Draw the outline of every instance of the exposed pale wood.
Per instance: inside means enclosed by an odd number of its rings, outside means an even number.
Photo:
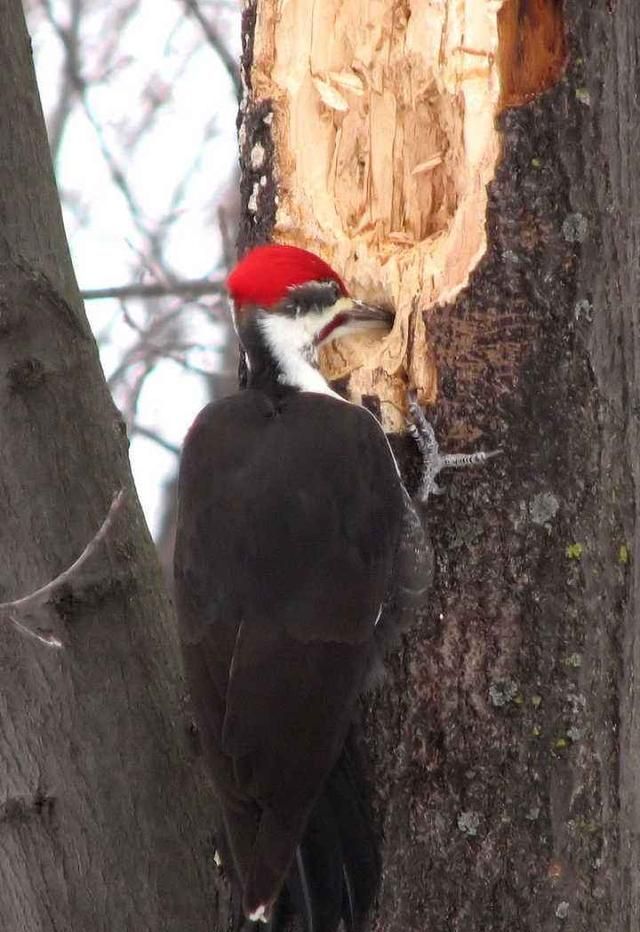
[[[253,75],[255,93],[272,98],[276,115],[274,129],[279,157],[279,200],[275,238],[320,250],[365,299],[390,301],[397,309],[397,323],[385,342],[363,339],[347,341],[326,354],[326,371],[335,378],[356,370],[350,385],[353,394],[376,394],[381,398],[387,422],[400,407],[405,380],[413,381],[424,400],[436,397],[435,369],[424,358],[425,330],[413,304],[416,294],[427,303],[453,296],[466,282],[468,273],[484,250],[485,186],[492,176],[500,145],[492,120],[500,94],[495,58],[497,46],[497,14],[470,15],[472,4],[416,4],[301,0],[287,5],[268,2],[259,5]],[[468,55],[467,46],[482,53]]]
[[[492,179],[500,152],[500,138],[494,122],[502,98],[499,60],[511,62],[515,56],[499,50],[499,42],[527,44],[527,37],[514,32],[501,4],[491,0],[399,0],[387,2],[368,0],[298,0],[294,3],[266,0],[258,5],[252,74],[253,98],[270,100],[275,116],[272,126],[277,157],[278,206],[273,238],[315,249],[331,262],[362,298],[392,303],[397,309],[396,327],[385,341],[359,336],[325,352],[324,369],[332,379],[351,374],[350,389],[354,397],[373,394],[379,396],[386,426],[399,426],[407,381],[417,388],[422,402],[435,400],[437,379],[428,344],[428,334],[415,302],[420,295],[420,309],[455,298],[485,250],[486,185]],[[506,4],[515,11],[516,0]]]

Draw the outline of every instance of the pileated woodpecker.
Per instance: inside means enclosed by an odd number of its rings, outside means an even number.
[[[371,413],[335,394],[316,367],[317,348],[325,342],[362,328],[390,329],[391,313],[350,298],[340,277],[319,257],[296,247],[274,245],[257,247],[236,265],[228,280],[238,335],[247,357],[248,388],[204,408],[189,431],[182,454],[175,564],[175,593],[183,657],[201,739],[222,813],[221,847],[249,920],[270,922],[284,884],[311,932],[333,932],[343,918],[347,929],[357,929],[374,895],[378,862],[343,747],[355,709],[383,633],[385,604],[399,597],[421,596],[430,580],[430,556],[417,515],[406,492],[385,434]],[[462,464],[439,456],[436,443],[414,400],[414,432],[425,461],[423,495],[435,488],[434,477],[442,466]]]

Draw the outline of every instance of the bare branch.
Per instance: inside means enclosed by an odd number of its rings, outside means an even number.
[[[54,592],[73,578],[96,551],[99,545],[107,536],[125,497],[125,492],[122,488],[114,497],[108,512],[100,528],[78,557],[69,567],[43,586],[28,595],[9,602],[0,603],[0,620],[6,620],[22,633],[50,647],[61,648],[64,644],[49,630],[41,634],[26,626],[15,617],[16,614],[26,614],[38,609],[47,603]]]
[[[49,647],[60,649],[64,646],[61,640],[51,631],[46,631],[42,633],[37,632],[29,628],[12,615],[8,614],[5,619],[10,623],[21,633]]]
[[[240,101],[242,96],[242,84],[239,63],[229,51],[213,26],[200,9],[198,0],[184,0],[186,8],[193,15],[200,25],[208,43],[213,49],[226,69],[232,82],[237,100]]]
[[[170,442],[153,430],[140,424],[135,424],[131,432],[132,436],[137,435],[153,441],[168,452],[176,456],[180,456],[180,448]]]
[[[57,102],[48,122],[49,139],[52,161],[56,165],[66,125],[73,108],[77,92],[77,83],[74,78],[79,58],[79,35],[83,12],[80,0],[72,0],[69,21],[71,26],[66,31],[61,29],[54,16],[51,6],[50,0],[46,0],[44,7],[48,20],[57,33],[63,44],[65,56],[61,79],[61,86]],[[60,34],[64,31],[66,35],[65,41]]]
[[[150,283],[131,283],[126,285],[94,289],[88,289],[81,292],[83,300],[98,300],[110,298],[124,299],[169,296],[189,296],[220,295],[224,293],[224,282],[207,279],[195,279],[197,280],[162,283],[158,282]]]
[[[123,396],[122,402],[118,405],[128,431],[132,429],[137,416],[140,397],[146,381],[157,363],[162,357],[161,351],[154,354],[150,351],[146,351],[144,356],[137,361],[132,361],[129,366],[132,378],[129,382],[119,387],[116,402],[119,396]],[[107,383],[113,391],[115,383],[112,376]]]
[[[235,260],[235,251],[226,209],[224,205],[220,205],[217,212],[219,229],[222,243],[223,250],[224,266],[229,274]]]

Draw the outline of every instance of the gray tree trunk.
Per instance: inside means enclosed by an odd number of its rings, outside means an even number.
[[[640,639],[638,635],[640,464],[640,335],[638,301],[640,290],[640,7],[636,0],[589,3],[566,0],[565,18],[571,55],[567,76],[550,92],[502,117],[503,157],[490,191],[487,252],[459,299],[428,318],[438,361],[440,394],[433,416],[443,446],[461,425],[481,432],[484,446],[503,446],[505,455],[481,473],[451,476],[446,496],[430,504],[429,521],[437,552],[437,580],[423,617],[391,660],[387,681],[365,704],[366,744],[385,869],[374,927],[379,932],[552,932],[637,932],[640,924]],[[257,142],[271,159],[268,123],[269,101],[253,100],[244,113],[243,196],[247,205],[257,177],[250,156]],[[275,216],[273,177],[264,180],[259,211],[245,210],[242,246],[269,238]],[[256,5],[247,6],[243,28],[245,67],[249,74]]]
[[[78,579],[58,594],[46,613],[27,620],[33,628],[52,628],[65,645],[58,651],[26,638],[4,621],[0,627],[0,928],[9,932],[121,932],[204,932],[212,929],[217,897],[213,884],[211,799],[183,732],[183,691],[171,614],[153,548],[132,487],[122,423],[110,399],[81,304],[64,233],[20,0],[0,0],[0,553],[0,600],[11,600],[36,589],[70,564],[96,532],[117,489],[127,489],[127,502],[110,535]]]

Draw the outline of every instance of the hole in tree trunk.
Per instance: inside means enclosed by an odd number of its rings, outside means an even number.
[[[399,427],[407,382],[417,387],[422,402],[434,401],[438,381],[421,310],[455,297],[486,250],[486,190],[500,155],[500,137],[494,119],[502,107],[521,103],[550,87],[563,71],[566,54],[560,0],[379,0],[298,0],[284,4],[269,0],[258,4],[252,76],[254,97],[272,99],[279,202],[273,240],[297,244],[318,252],[331,263],[361,299],[394,303],[398,316],[391,335],[382,341],[365,336],[342,341],[326,351],[322,367],[331,379],[349,376],[352,396],[378,395],[386,428]]]
[[[501,106],[505,108],[524,104],[557,82],[562,75],[566,64],[567,52],[562,12],[562,0],[511,0],[504,3],[498,15],[498,34],[499,38],[498,57],[501,85]]]

